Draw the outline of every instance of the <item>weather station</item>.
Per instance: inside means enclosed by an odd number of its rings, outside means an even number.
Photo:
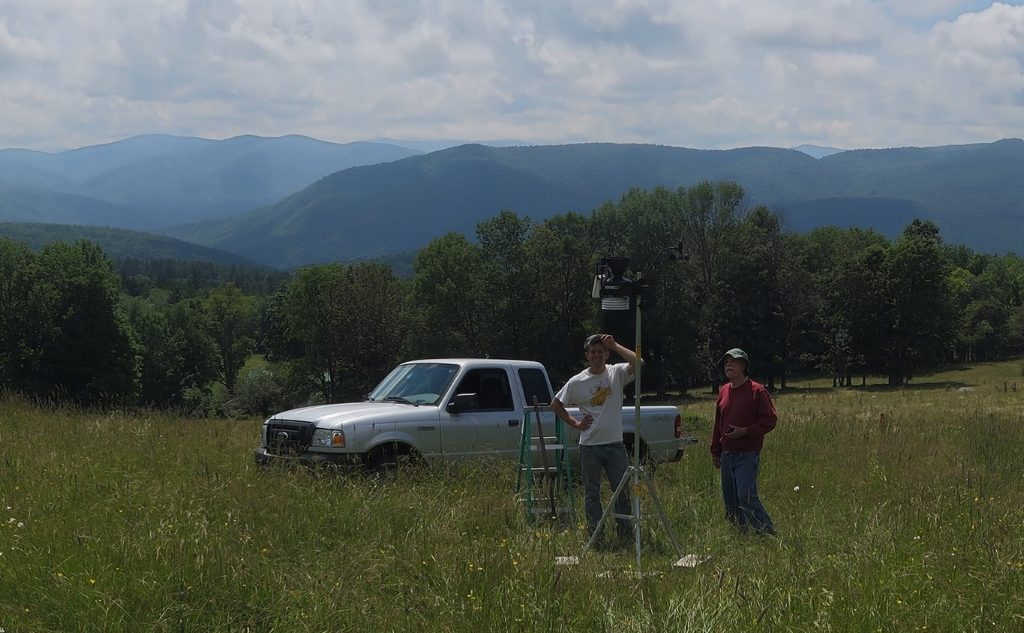
[[[586,544],[586,548],[593,548],[606,522],[610,519],[630,519],[633,527],[636,573],[640,573],[642,558],[642,521],[652,517],[657,518],[664,532],[671,542],[678,557],[675,567],[693,567],[701,560],[692,554],[684,555],[682,547],[668,520],[665,510],[658,496],[651,476],[641,458],[640,441],[633,441],[631,462],[607,504],[592,536]],[[684,261],[688,259],[681,240],[677,245],[660,250],[645,271],[636,273],[633,278],[627,276],[630,257],[604,257],[599,260],[593,283],[592,297],[600,301],[601,311],[621,313],[634,310],[635,351],[638,361],[642,360],[642,316],[646,306],[654,303],[650,298],[654,270],[666,254],[670,261]],[[634,421],[635,437],[640,438],[642,387],[642,362],[637,362],[635,372]],[[631,489],[631,512],[628,516],[614,512],[616,502],[629,485]],[[644,492],[654,505],[655,513],[645,515],[640,502]],[[687,444],[696,444],[696,439],[688,438]]]

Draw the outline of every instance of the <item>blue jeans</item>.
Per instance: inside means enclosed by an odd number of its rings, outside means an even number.
[[[589,533],[593,534],[602,515],[603,509],[600,494],[602,469],[606,474],[612,492],[618,486],[628,467],[628,458],[623,442],[604,445],[579,445],[581,469],[585,492],[585,511]],[[615,513],[629,515],[631,511],[628,484],[616,500]],[[619,537],[627,540],[632,532],[631,519],[618,518],[617,520]]]
[[[732,524],[743,530],[750,527],[759,533],[774,534],[775,531],[771,520],[757,494],[757,476],[759,468],[759,452],[731,453],[723,451],[721,455],[721,481],[726,517]]]

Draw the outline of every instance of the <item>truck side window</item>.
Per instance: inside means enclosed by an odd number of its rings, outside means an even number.
[[[528,407],[533,405],[534,395],[542,406],[550,403],[552,398],[549,386],[546,378],[544,372],[538,369],[524,368],[518,370],[520,381],[523,387],[525,402]]]
[[[480,368],[469,370],[454,393],[477,393],[480,406],[478,410],[513,410],[514,406],[507,374],[502,368]]]

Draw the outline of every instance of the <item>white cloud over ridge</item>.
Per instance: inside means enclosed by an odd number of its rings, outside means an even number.
[[[365,0],[0,0],[0,147],[68,148],[152,132],[221,138],[244,133],[271,135],[298,133],[340,142],[380,137],[419,139],[515,139],[540,143],[591,140],[718,148],[744,145],[874,147],[982,142],[1020,134],[1024,102],[1024,5],[967,0],[711,0],[697,4],[668,0],[572,0],[568,2],[476,0],[408,0],[381,5]]]

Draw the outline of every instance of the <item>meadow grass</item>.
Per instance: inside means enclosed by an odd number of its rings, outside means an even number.
[[[1017,362],[958,368],[917,379],[908,389],[865,388],[833,389],[824,381],[803,381],[776,397],[781,423],[767,438],[759,489],[781,536],[765,538],[734,533],[724,522],[717,478],[705,448],[714,402],[708,393],[687,401],[685,411],[701,444],[653,473],[659,495],[685,551],[710,558],[694,569],[671,568],[676,554],[654,522],[645,528],[643,573],[636,574],[634,551],[583,552],[584,530],[529,526],[513,495],[514,471],[512,464],[475,463],[452,469],[417,470],[382,479],[366,476],[321,476],[302,470],[258,470],[253,463],[258,421],[184,420],[161,414],[91,413],[42,408],[9,398],[0,401],[0,625],[4,633],[39,631],[535,631],[1024,631],[1024,380]],[[555,556],[580,555],[578,566],[555,566]]]

